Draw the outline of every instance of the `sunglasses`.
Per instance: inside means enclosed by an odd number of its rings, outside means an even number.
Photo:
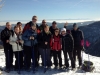
[[[34,19],[32,20],[36,20],[38,19]]]
[[[58,32],[60,31],[56,31],[54,32]]]
[[[43,22],[41,23],[45,23],[47,22]]]

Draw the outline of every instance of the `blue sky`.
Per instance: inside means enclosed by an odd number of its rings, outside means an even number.
[[[22,20],[31,20],[31,19],[33,15],[37,15],[39,20],[45,19],[49,20],[50,19],[94,19],[92,20],[96,19],[100,19],[100,0],[5,0],[4,6],[0,12],[0,21],[10,21],[17,20],[21,21]]]

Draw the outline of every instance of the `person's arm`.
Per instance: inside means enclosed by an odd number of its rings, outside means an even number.
[[[17,41],[17,38],[15,38],[11,35],[9,39],[9,43],[12,45],[15,45]]]
[[[81,37],[80,35],[81,41],[81,46],[84,46],[84,36],[82,31],[80,31]]]
[[[22,38],[24,40],[29,40],[30,38],[30,36],[28,36],[28,30],[27,30],[23,33]]]
[[[74,40],[71,34],[69,36],[70,40],[70,44],[72,49],[71,48],[72,52],[74,48]]]
[[[5,38],[6,40],[6,34],[5,36],[4,29],[1,33],[1,40],[4,42],[6,42]]]

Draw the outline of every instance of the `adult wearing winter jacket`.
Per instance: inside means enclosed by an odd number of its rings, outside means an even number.
[[[39,29],[41,32],[44,31],[44,27],[48,24],[46,24],[46,20],[42,20],[42,23],[39,27]]]
[[[59,29],[57,28],[55,29],[55,33],[56,34],[52,35],[50,44],[51,46],[51,50],[52,48],[54,62],[55,68],[58,68],[58,65],[60,69],[62,67],[62,63],[61,52],[62,43],[61,42],[61,35],[59,33]],[[59,60],[59,65],[58,62],[58,58]]]
[[[82,61],[81,52],[83,48],[83,44],[82,44],[84,39],[83,32],[79,29],[78,28],[77,24],[75,22],[73,25],[73,30],[71,32],[74,39],[74,48],[73,55],[75,62],[76,60],[76,56],[78,56],[79,65],[79,69],[82,65]]]
[[[22,37],[24,41],[24,53],[25,53],[25,60],[27,61],[25,63],[26,68],[29,72],[30,66],[31,66],[31,57],[33,59],[34,56],[35,60],[33,60],[33,65],[35,66],[35,69],[37,67],[38,64],[38,62],[37,62],[37,50],[35,50],[35,46],[37,44],[37,32],[36,32],[36,24],[32,25],[31,28],[25,31]],[[34,65],[34,63],[36,64]],[[33,56],[33,55],[35,55]],[[33,52],[34,51],[34,52]],[[35,61],[35,62],[34,62]]]
[[[52,34],[55,34],[55,32],[54,32],[57,27],[57,23],[58,22],[54,21],[52,23],[52,27],[51,25],[49,29]]]
[[[33,20],[29,22],[24,26],[23,31],[23,33],[27,30],[31,28],[32,25],[36,24],[36,28],[38,29],[37,18],[37,16],[33,16],[32,19]]]
[[[40,33],[38,37],[39,47],[40,48],[39,51],[41,55],[42,59],[42,62],[45,68],[46,68],[46,65],[49,69],[50,67],[52,64],[51,64],[50,51],[51,50],[50,47],[51,49],[50,44],[51,34],[49,30],[49,26],[46,25],[44,28],[44,31]]]
[[[12,45],[9,44],[9,40],[10,36],[13,32],[13,30],[11,30],[11,26],[10,22],[7,22],[6,25],[5,29],[1,31],[1,39],[3,43],[5,56],[6,62],[5,61],[6,65],[6,70],[4,71],[9,72],[12,66],[13,62],[13,54]]]
[[[23,49],[23,44],[22,35],[20,34],[20,30],[18,26],[15,26],[14,29],[14,31],[12,35],[11,34],[9,41],[11,42],[9,42],[12,46],[13,51],[15,55],[16,60],[15,63],[15,70],[22,69],[23,67],[23,54],[22,49],[23,51],[22,47]]]
[[[67,54],[68,54],[71,61],[71,66],[73,71],[75,68],[75,62],[73,56],[74,42],[73,38],[71,34],[67,33],[65,28],[63,28],[61,29],[62,39],[62,49],[64,54],[65,66],[66,69],[69,69],[69,65],[68,58]]]

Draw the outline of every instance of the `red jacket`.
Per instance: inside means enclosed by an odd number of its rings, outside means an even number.
[[[30,29],[32,21],[31,23],[31,21],[25,25],[23,30],[23,34],[26,30]],[[37,31],[37,33],[40,33],[40,30],[38,29],[38,25],[36,25]]]
[[[62,47],[61,43],[61,39],[60,35],[57,36],[53,35],[50,42],[50,47],[51,45],[52,50],[60,51],[61,49],[61,45]]]

